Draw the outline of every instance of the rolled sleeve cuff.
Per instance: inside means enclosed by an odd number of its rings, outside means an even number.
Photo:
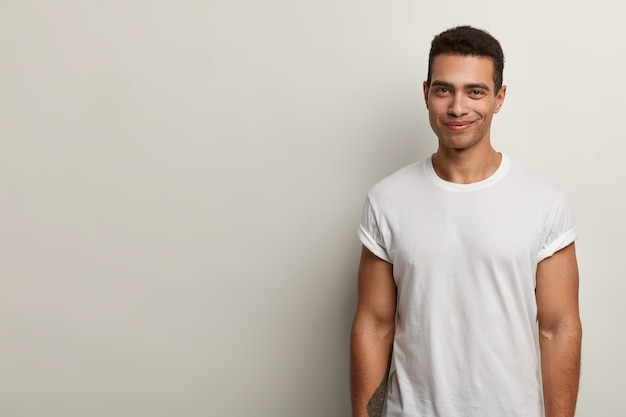
[[[358,235],[360,240],[363,245],[375,255],[380,258],[392,264],[392,262],[387,253],[384,247],[378,244],[372,237],[365,229],[361,224],[358,230]]]
[[[564,248],[575,241],[578,237],[577,233],[576,228],[572,228],[545,247],[541,249],[538,255],[538,263],[545,259],[551,256],[558,251]]]

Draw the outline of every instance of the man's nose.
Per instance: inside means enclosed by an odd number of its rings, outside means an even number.
[[[458,117],[463,115],[467,113],[467,101],[466,103],[467,98],[462,93],[458,93],[453,96],[448,109],[448,114]]]

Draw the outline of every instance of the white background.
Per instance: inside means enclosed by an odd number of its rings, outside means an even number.
[[[502,111],[494,118],[493,146],[538,171],[564,187],[574,208],[581,237],[578,242],[584,334],[583,368],[578,416],[626,416],[624,319],[626,312],[624,213],[626,78],[626,30],[616,2],[526,1],[508,5],[494,0],[474,4],[460,1],[427,2],[390,0],[146,1],[4,0],[0,10],[0,417],[223,416],[311,417],[349,415],[348,370],[348,335],[355,303],[355,279],[360,246],[356,234],[364,195],[375,182],[398,168],[432,153],[436,148],[421,95],[430,41],[437,32],[462,23],[490,30],[503,44],[508,95]]]

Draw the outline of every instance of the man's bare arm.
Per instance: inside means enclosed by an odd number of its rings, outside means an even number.
[[[536,295],[537,299],[544,398],[546,417],[574,417],[579,383],[582,328],[579,315],[578,298],[579,277],[574,244],[573,243],[540,263],[537,272],[537,284]]]
[[[382,415],[382,409],[385,398],[391,351],[395,328],[396,298],[397,294],[391,264],[378,258],[363,246],[358,277],[358,300],[356,313],[352,326],[350,352],[351,350],[350,375],[353,417],[378,417]]]

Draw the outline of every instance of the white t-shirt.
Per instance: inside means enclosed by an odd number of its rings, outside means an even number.
[[[450,183],[437,176],[428,158],[405,167],[375,185],[368,194],[358,235],[362,243],[376,255],[392,264],[398,299],[395,336],[384,416],[421,417],[538,417],[543,414],[537,345],[536,271],[538,263],[573,242],[577,237],[571,211],[562,191],[535,173],[504,156],[498,170],[487,179],[471,184]]]

